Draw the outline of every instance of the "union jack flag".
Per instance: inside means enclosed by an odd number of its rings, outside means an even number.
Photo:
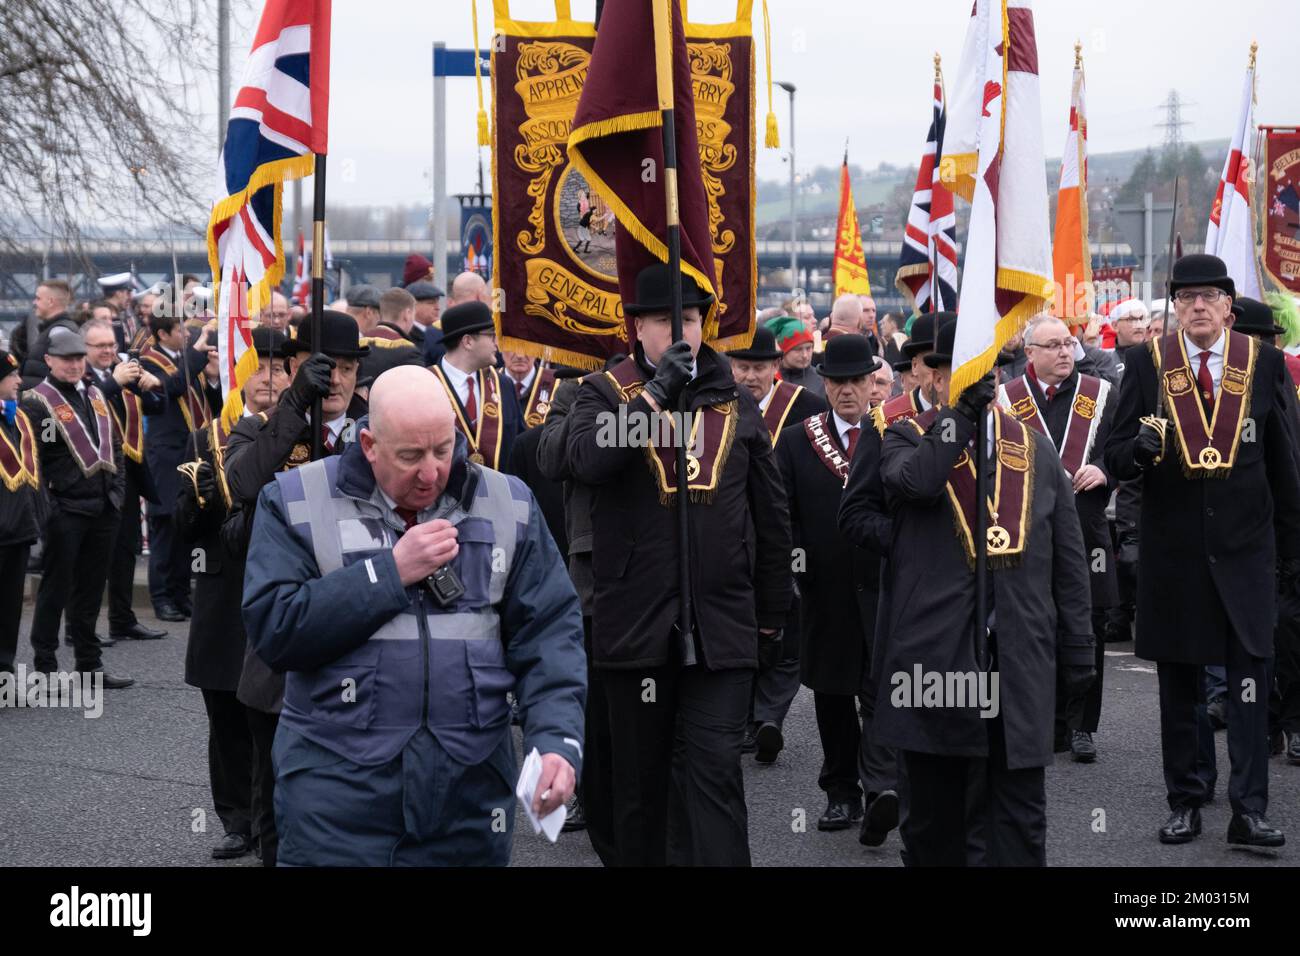
[[[218,169],[217,197],[208,225],[208,255],[214,279],[218,279],[217,300],[221,381],[226,398],[222,416],[231,427],[244,410],[239,389],[257,367],[257,353],[251,349],[251,315],[256,315],[270,300],[271,290],[282,282],[286,268],[281,236],[282,183],[313,174],[315,153],[327,153],[328,87],[331,0],[267,0],[231,112]]]
[[[908,216],[895,284],[917,313],[955,309],[957,301],[956,219],[952,193],[941,174],[946,113],[942,75],[936,64],[934,87],[933,116],[922,158],[912,201]],[[931,303],[932,291],[937,292],[937,302]],[[933,280],[937,266],[937,282]]]

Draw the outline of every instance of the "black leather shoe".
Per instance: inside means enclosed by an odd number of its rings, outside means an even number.
[[[575,796],[568,809],[565,821],[562,826],[562,832],[572,832],[586,829],[587,823],[580,794]]]
[[[860,817],[862,812],[860,803],[855,807],[855,802],[830,800],[826,809],[817,822],[818,831],[838,831],[851,828]]]
[[[1097,759],[1097,750],[1090,732],[1076,731],[1071,732],[1070,749],[1074,762],[1091,763]]]
[[[93,674],[96,673],[102,675],[103,687],[107,689],[119,689],[129,687],[135,683],[134,679],[116,676],[109,674],[101,669],[89,673]]]
[[[118,641],[117,638],[112,635],[106,635],[95,633],[95,639],[101,647],[108,647],[115,646]]]
[[[1190,842],[1201,833],[1202,827],[1199,809],[1188,807],[1181,807],[1174,810],[1169,819],[1159,832],[1160,842],[1168,844],[1181,844]]]
[[[1282,831],[1268,824],[1261,814],[1234,814],[1230,822],[1227,833],[1227,843],[1234,845],[1271,848],[1282,847],[1285,843],[1285,837]]]
[[[178,610],[183,616],[187,620],[191,618],[193,614],[192,605],[189,603],[180,603],[176,605]]]
[[[1288,763],[1295,765],[1300,765],[1300,732],[1289,732],[1285,734],[1286,740],[1286,748],[1285,753]]]
[[[741,754],[748,754],[756,752],[757,748],[756,734],[758,726],[752,723],[747,724],[742,743]]]
[[[764,764],[770,764],[774,762],[783,748],[784,742],[780,728],[773,722],[764,722],[758,726],[755,737],[756,743],[755,761]]]
[[[1207,714],[1212,727],[1217,731],[1226,729],[1227,725],[1226,714],[1226,699],[1221,696],[1211,699],[1207,704]]]
[[[234,859],[247,855],[252,849],[250,841],[247,836],[237,833],[226,833],[217,846],[212,849],[211,854],[214,859]]]
[[[899,818],[899,799],[897,793],[891,789],[881,792],[869,805],[863,818],[858,840],[862,845],[874,847],[883,845],[889,832],[898,826]]]
[[[161,639],[167,636],[167,631],[150,629],[138,622],[120,632],[111,633],[109,637],[119,640],[154,640]]]
[[[155,615],[159,620],[169,622],[181,622],[187,620],[187,616],[182,613],[175,605],[168,603],[155,607]]]

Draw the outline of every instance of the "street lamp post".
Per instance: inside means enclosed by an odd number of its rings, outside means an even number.
[[[777,85],[789,94],[790,102],[789,149],[790,177],[790,269],[792,295],[799,286],[797,268],[797,234],[795,148],[795,96],[796,88],[794,84],[778,80]]]

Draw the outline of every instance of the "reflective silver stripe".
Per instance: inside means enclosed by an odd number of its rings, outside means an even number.
[[[334,504],[324,459],[299,467],[298,472],[303,485],[304,501],[307,507],[307,522],[309,526],[319,573],[324,576],[342,567],[343,563]]]
[[[479,470],[479,477],[483,490],[487,493],[476,496],[470,512],[488,518],[492,523],[495,542],[494,554],[499,547],[504,555],[504,570],[497,570],[497,561],[493,561],[489,599],[495,605],[503,599],[506,580],[513,562],[516,541],[518,504],[511,492],[508,479],[497,472],[484,468]],[[527,521],[526,504],[523,519]]]
[[[288,519],[292,525],[300,525],[309,524],[310,520],[310,510],[306,501],[298,500],[292,500],[287,503],[286,511]]]
[[[477,640],[498,639],[498,615],[493,611],[488,610],[481,612],[467,612],[428,615],[427,620],[431,640]],[[418,624],[414,614],[399,613],[383,625],[371,636],[370,640],[416,640],[419,636]]]

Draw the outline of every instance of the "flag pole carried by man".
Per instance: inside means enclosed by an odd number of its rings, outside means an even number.
[[[208,225],[208,258],[213,275],[218,278],[218,343],[226,427],[233,427],[243,412],[240,389],[257,367],[257,352],[252,348],[250,316],[259,314],[284,276],[286,265],[281,233],[282,183],[315,174],[311,341],[320,342],[324,292],[323,245],[331,0],[267,0],[252,45],[241,86],[232,106],[218,171],[218,195]],[[312,458],[321,456],[321,437],[317,429]],[[319,399],[312,409],[313,421],[320,422]]]
[[[1081,43],[1076,42],[1074,72],[1068,131],[1062,159],[1052,257],[1054,275],[1060,302],[1055,314],[1074,330],[1086,324],[1094,306],[1088,220],[1087,124],[1085,106],[1085,85]]]

